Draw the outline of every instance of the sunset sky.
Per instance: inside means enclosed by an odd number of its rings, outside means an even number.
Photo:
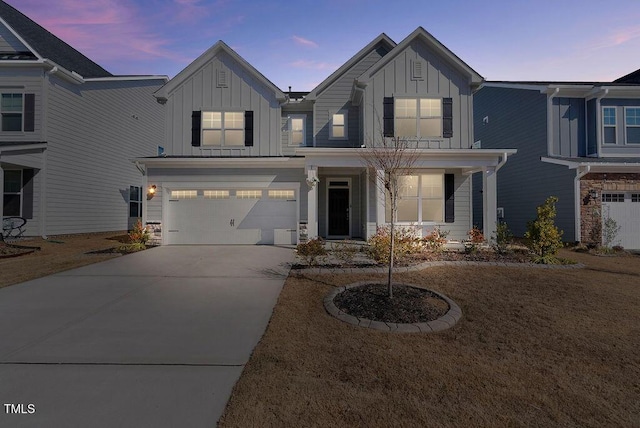
[[[495,0],[475,1],[459,0],[437,1],[322,0],[272,1],[193,0],[6,0],[13,6],[114,74],[160,74],[172,77],[216,42],[222,39],[281,89],[310,90],[383,31],[398,43],[418,26],[423,27],[488,80],[609,81],[640,68],[640,0],[611,0],[607,2],[588,0]]]

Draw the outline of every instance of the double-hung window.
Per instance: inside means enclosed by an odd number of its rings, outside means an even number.
[[[331,118],[330,135],[330,139],[339,140],[344,140],[348,139],[347,125],[348,121],[347,112],[345,111],[340,111],[332,114]]]
[[[625,139],[626,144],[640,144],[640,107],[625,107]]]
[[[1,126],[2,131],[15,132],[23,131],[23,94],[19,93],[2,93],[0,102]]]
[[[139,186],[130,186],[129,197],[129,217],[142,218],[142,188]]]
[[[22,215],[22,184],[23,180],[22,175],[22,170],[4,170],[4,177],[3,214],[5,216],[16,216],[18,217]]]
[[[444,196],[445,192],[444,173],[424,173],[417,175],[409,175],[400,177],[399,186],[399,191],[397,205],[397,222],[444,222]],[[387,193],[386,210],[386,221],[391,222],[391,201]]]
[[[399,98],[395,100],[395,135],[399,137],[412,138],[423,138],[442,137],[442,100],[429,98]]]
[[[205,110],[202,114],[202,145],[219,146],[245,146],[244,132],[245,126],[244,120],[245,116],[244,112],[207,112]]]
[[[603,107],[603,143],[608,144],[616,144],[616,107]]]
[[[290,140],[289,144],[295,146],[306,146],[306,115],[291,115],[289,118],[289,130]]]

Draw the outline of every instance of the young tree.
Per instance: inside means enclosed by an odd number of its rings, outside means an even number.
[[[397,219],[398,198],[403,185],[403,177],[409,174],[418,157],[418,148],[410,146],[407,140],[396,137],[384,137],[372,142],[362,149],[361,157],[366,166],[373,171],[377,188],[387,195],[390,206],[391,217],[390,222],[390,232],[388,264],[388,298],[393,298],[392,276],[394,261],[395,237],[396,239],[395,226]]]
[[[555,226],[556,209],[555,205],[559,199],[555,196],[549,196],[543,204],[537,207],[537,217],[535,220],[528,222],[526,231],[524,237],[529,240],[528,245],[536,256],[536,263],[552,264],[557,262],[555,255],[563,245],[561,239],[563,232]]]

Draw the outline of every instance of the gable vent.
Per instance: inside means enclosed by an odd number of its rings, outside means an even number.
[[[411,75],[412,80],[422,80],[423,78],[423,68],[422,61],[414,61],[416,60],[412,61],[412,68],[411,66],[412,73],[412,77]]]
[[[226,70],[218,69],[216,72],[216,86],[219,88],[224,88],[228,87],[227,73]]]

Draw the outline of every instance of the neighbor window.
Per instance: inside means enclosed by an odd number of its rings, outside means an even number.
[[[129,217],[134,217],[138,218],[142,217],[142,190],[140,186],[130,186],[129,195]]]
[[[305,139],[306,131],[305,126],[306,116],[302,115],[289,116],[289,123],[290,145],[301,146],[306,146],[306,137]]]
[[[16,131],[18,132],[23,130],[23,94],[15,93],[3,93],[1,96],[0,106],[1,122],[1,127],[2,131]]]
[[[4,170],[4,180],[3,215],[5,216],[21,216],[22,200],[22,170]]]
[[[616,107],[603,107],[603,143],[608,144],[616,144]]]
[[[227,146],[245,146],[244,131],[244,112],[202,112],[202,145]]]
[[[395,135],[401,137],[425,138],[432,137],[442,137],[442,99],[418,98],[419,99],[410,98],[397,98],[395,101]]]
[[[398,199],[397,222],[440,222],[444,221],[444,174],[440,173],[425,173],[427,174],[411,175],[405,176],[400,178],[400,182]],[[391,222],[391,202],[387,193],[386,208],[386,221]]]
[[[625,110],[626,144],[640,144],[640,107],[626,107]]]
[[[332,115],[331,119],[330,134],[330,139],[348,139],[347,128],[347,112],[339,112]]]

